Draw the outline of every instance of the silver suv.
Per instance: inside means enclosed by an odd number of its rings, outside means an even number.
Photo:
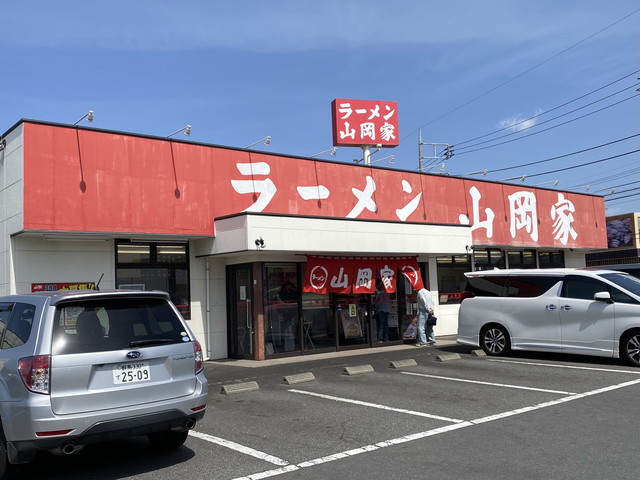
[[[8,463],[27,463],[40,449],[59,454],[71,454],[92,443],[145,434],[156,447],[171,450],[183,444],[191,428],[204,416],[207,398],[207,382],[203,372],[203,357],[200,345],[165,292],[121,291],[78,291],[45,293],[0,297],[0,477],[4,475]]]

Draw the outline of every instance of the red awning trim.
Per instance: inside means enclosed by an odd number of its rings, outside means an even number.
[[[392,293],[396,291],[397,277],[398,270],[411,284],[412,288],[416,290],[424,287],[416,257],[398,256],[381,257],[345,256],[317,256],[307,255],[307,264],[304,281],[304,292],[311,292],[323,294],[330,293],[374,293],[376,278],[380,277],[387,292]]]

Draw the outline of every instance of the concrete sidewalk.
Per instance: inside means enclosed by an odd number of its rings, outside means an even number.
[[[372,355],[388,352],[396,352],[405,350],[414,351],[419,351],[412,342],[403,344],[360,349],[313,354],[283,357],[260,361],[240,359],[228,359],[208,360],[205,364],[219,366],[251,368],[261,368],[280,365],[296,364],[298,363],[320,361],[330,359],[336,359]],[[456,345],[456,335],[436,337],[437,345],[426,347],[424,349],[437,350],[441,348]]]

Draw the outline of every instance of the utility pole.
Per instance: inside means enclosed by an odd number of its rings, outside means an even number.
[[[440,143],[422,142],[422,136],[421,129],[419,129],[418,141],[419,161],[418,172],[424,172],[423,160],[439,160],[443,162],[450,159],[454,154],[454,146],[446,143]],[[423,145],[427,145],[433,148],[432,156],[423,156]],[[440,163],[441,171],[442,173],[444,170],[444,163]],[[442,153],[437,153],[438,149],[440,149]]]

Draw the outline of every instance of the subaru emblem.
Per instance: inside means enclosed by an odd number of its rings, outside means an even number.
[[[137,351],[131,351],[126,354],[126,357],[132,359],[136,359],[140,357],[141,355],[141,353]]]

